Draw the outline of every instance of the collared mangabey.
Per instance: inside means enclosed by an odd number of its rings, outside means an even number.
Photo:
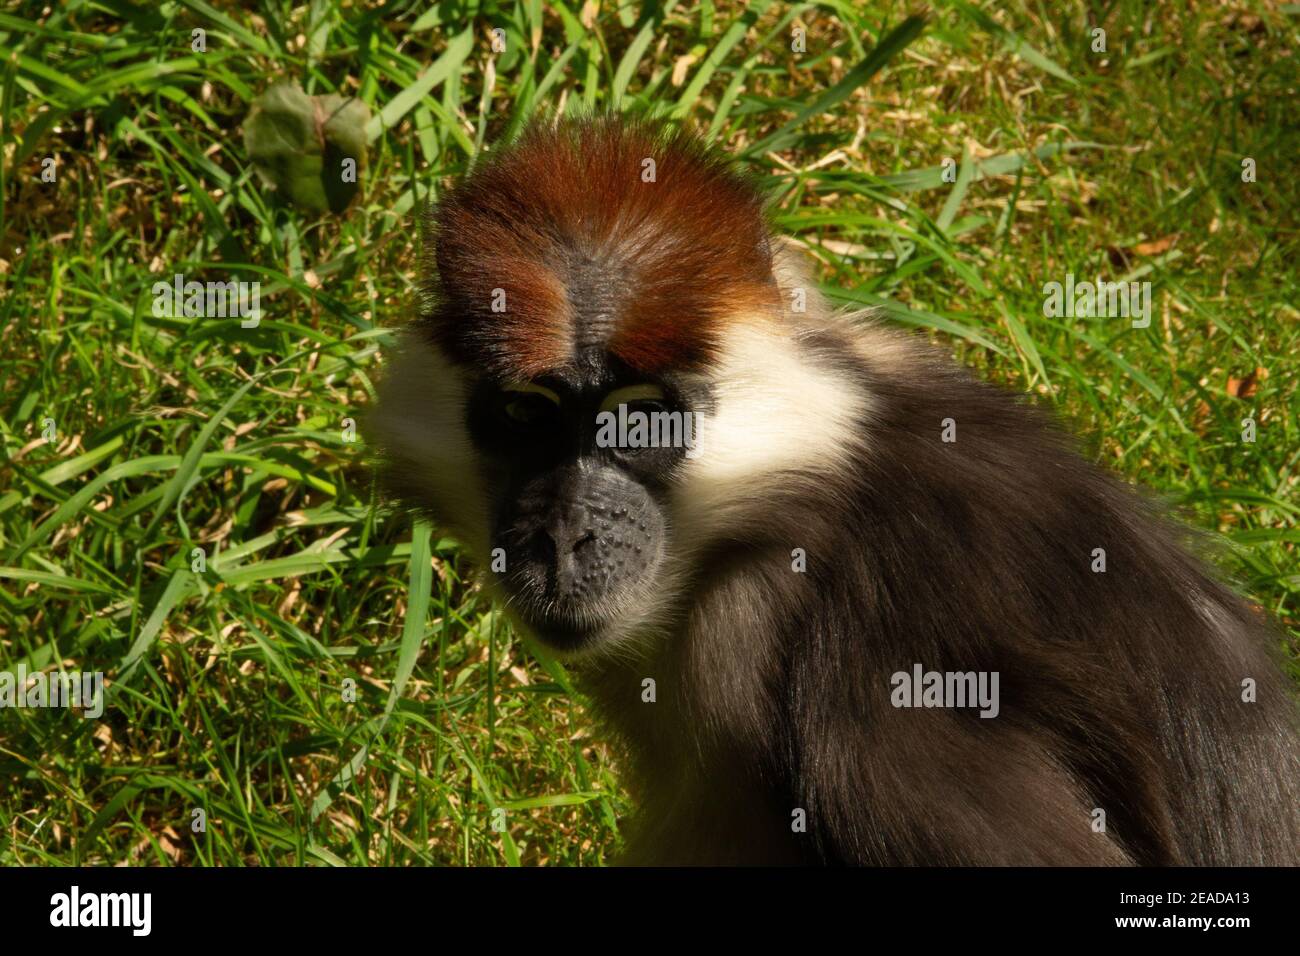
[[[535,126],[514,143],[493,151],[433,209],[426,241],[426,308],[392,357],[370,425],[393,494],[455,534],[482,567],[486,586],[522,630],[574,662],[603,726],[620,747],[636,804],[623,863],[1100,864],[1293,864],[1300,858],[1300,775],[1295,701],[1275,657],[1278,633],[1185,550],[1184,536],[1125,486],[1082,459],[1043,413],[969,375],[912,337],[828,308],[786,244],[770,235],[758,192],[722,158],[687,134],[651,123],[605,117]],[[975,706],[975,686],[995,694]]]

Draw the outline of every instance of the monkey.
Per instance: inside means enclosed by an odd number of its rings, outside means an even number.
[[[918,335],[887,326],[869,312],[834,309],[817,289],[807,257],[773,228],[759,181],[687,129],[662,121],[602,114],[533,123],[512,141],[490,150],[430,208],[424,223],[419,312],[391,349],[366,426],[391,500],[447,528],[483,572],[483,586],[526,637],[573,666],[636,806],[617,862],[628,865],[1294,865],[1300,857],[1300,730],[1277,627],[1221,581],[1192,535],[1149,498],[1087,459],[1055,416],[1008,390],[982,381]],[[951,674],[987,677],[998,704],[979,711],[947,696]]]

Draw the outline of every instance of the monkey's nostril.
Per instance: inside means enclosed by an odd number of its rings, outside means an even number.
[[[575,554],[579,552],[583,547],[596,540],[595,532],[588,530],[585,534],[580,537],[574,544],[572,549]]]

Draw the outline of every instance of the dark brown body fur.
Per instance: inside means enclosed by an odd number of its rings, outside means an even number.
[[[1078,458],[1063,435],[1020,401],[933,357],[894,375],[861,367],[862,382],[881,402],[868,428],[873,444],[847,475],[826,475],[773,504],[702,563],[679,635],[646,661],[596,663],[585,677],[602,716],[625,743],[642,813],[624,859],[627,863],[1084,864],[1294,864],[1300,861],[1300,774],[1293,693],[1277,666],[1278,633],[1184,550],[1183,537],[1124,486]],[[890,675],[919,662],[928,669],[1000,672],[1001,714],[987,721],[972,710],[894,708],[889,701]],[[848,344],[823,336],[818,361],[858,365]],[[790,545],[808,542],[808,572],[791,574]],[[637,695],[644,676],[657,678],[658,703],[647,707]],[[940,421],[958,421],[958,441],[940,442]],[[807,811],[807,833],[791,832],[793,809]],[[1242,679],[1258,682],[1257,702],[1242,702]],[[1092,548],[1105,548],[1107,571],[1092,571]],[[1106,811],[1106,832],[1092,831],[1093,808]]]

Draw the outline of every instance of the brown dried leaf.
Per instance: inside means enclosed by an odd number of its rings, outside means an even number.
[[[1178,234],[1172,234],[1159,239],[1137,244],[1134,248],[1134,252],[1143,256],[1151,256],[1158,255],[1166,251],[1172,247],[1178,238]]]
[[[1253,397],[1257,393],[1258,382],[1268,377],[1268,370],[1262,367],[1257,367],[1241,379],[1231,376],[1227,378],[1226,392],[1229,396],[1244,399]]]

